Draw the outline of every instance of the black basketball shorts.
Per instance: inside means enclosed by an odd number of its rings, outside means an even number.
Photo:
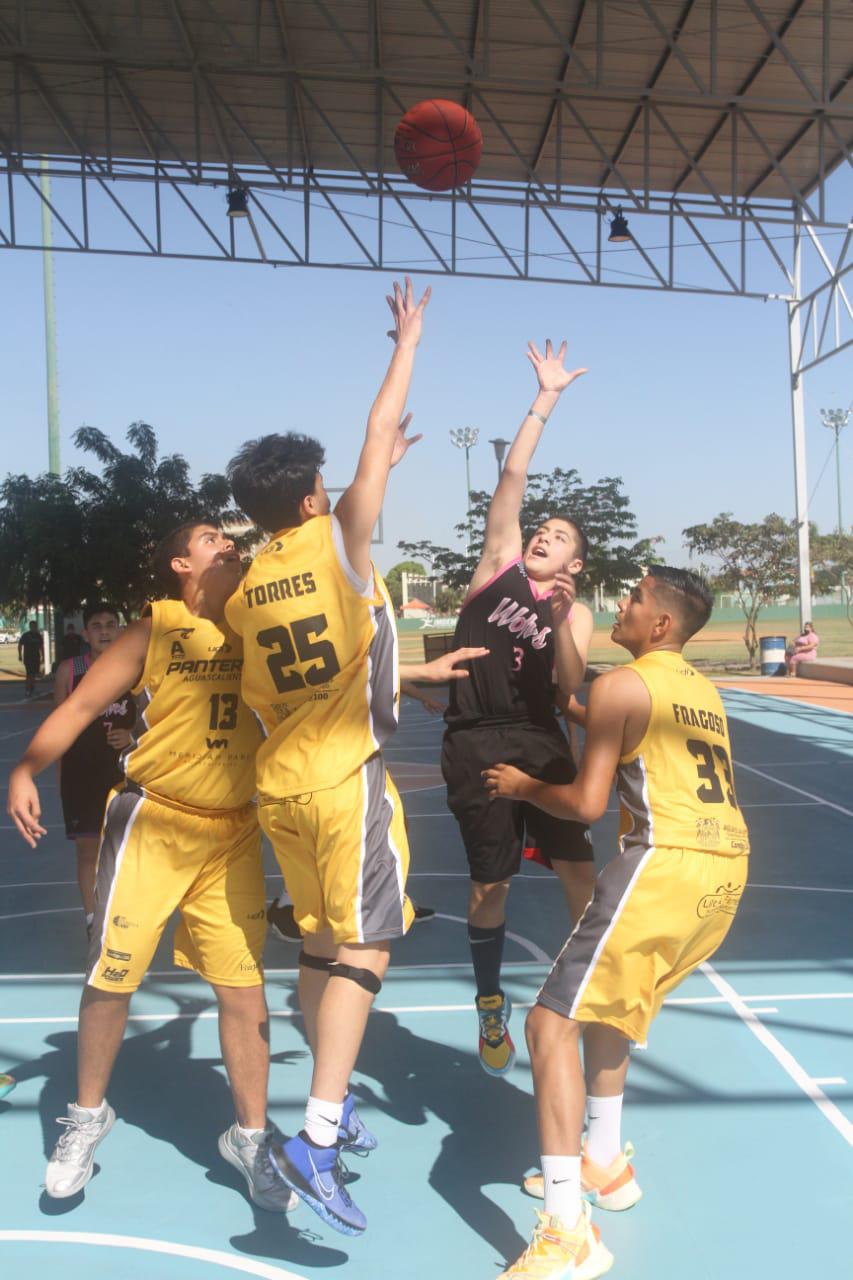
[[[468,859],[472,881],[493,884],[517,874],[525,846],[535,846],[548,861],[593,861],[593,849],[588,825],[554,817],[525,802],[500,800],[490,801],[481,772],[496,763],[510,763],[539,780],[554,783],[569,783],[577,776],[568,740],[558,731],[528,725],[499,728],[480,727],[449,730],[444,737],[441,765],[448,792],[448,806],[459,824]]]

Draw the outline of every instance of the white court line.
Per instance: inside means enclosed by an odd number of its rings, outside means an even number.
[[[734,760],[735,765],[759,776],[776,785],[806,797],[810,800],[839,812],[848,817],[853,818],[853,811],[825,798],[777,778],[753,766],[745,764],[740,761]]]
[[[143,1251],[187,1258],[204,1262],[234,1271],[270,1280],[305,1280],[301,1275],[277,1266],[217,1250],[153,1239],[98,1233],[39,1230],[0,1230],[0,1240],[21,1242],[98,1246]]]
[[[818,1085],[846,1085],[847,1081],[846,1078],[839,1076],[834,1076],[830,1077],[814,1077],[812,1082]]]
[[[32,727],[5,734],[0,734],[0,742],[28,733],[32,732]]]
[[[699,967],[718,992],[726,998],[732,1009],[770,1053],[794,1082],[817,1107],[849,1145],[853,1147],[853,1124],[827,1095],[794,1057],[770,1031],[761,1022],[756,1013],[708,961]]]
[[[539,946],[520,935],[507,930],[505,934],[506,938],[515,942],[530,954],[534,960],[550,966],[552,962],[551,958]],[[438,912],[435,918],[442,919],[468,926],[468,919]]]
[[[755,882],[747,882],[747,888],[773,889],[806,892],[826,893],[835,894],[853,894],[853,889],[849,888],[820,887],[814,886],[786,885],[772,885]]]
[[[460,1003],[390,1006],[373,1006],[371,1013],[403,1014],[472,1012],[472,1001]],[[128,1014],[128,1021],[146,1023],[160,1022],[165,1023],[178,1020],[214,1020],[218,1018],[218,1009],[212,1008],[198,1013],[173,1013],[169,1011],[145,1014]],[[72,1025],[78,1022],[78,1015],[50,1016],[0,1017],[0,1025],[28,1025],[57,1024]],[[664,1006],[727,1006],[732,1001],[725,995],[706,997],[686,997],[667,999]],[[788,1001],[831,999],[853,999],[853,992],[835,993],[772,995],[773,1000]],[[779,1011],[751,1007],[745,1001],[766,1000],[768,996],[737,996],[750,1014]],[[289,1020],[301,1017],[300,1010],[269,1010],[269,1017]],[[528,1009],[533,1007],[533,1002],[514,1002],[513,1009]]]
[[[79,905],[75,907],[71,907],[52,909],[44,909],[0,915],[0,921],[20,919],[40,916],[44,916],[50,914],[63,914],[81,910],[82,909]]]
[[[86,975],[81,972],[66,972],[55,973],[0,974],[0,982],[63,980],[82,980]],[[466,970],[471,971],[472,967],[469,962],[430,963],[393,966],[393,973],[416,972],[423,970]],[[147,971],[143,983],[152,978],[182,979],[203,981],[196,972],[180,969],[164,971]],[[550,969],[552,962],[549,958],[546,962],[532,961],[503,961],[501,970],[526,969]],[[264,968],[264,974],[266,978],[277,976],[298,976],[299,968]]]

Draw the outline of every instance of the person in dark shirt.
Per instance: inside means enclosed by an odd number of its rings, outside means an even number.
[[[18,642],[18,658],[23,661],[25,672],[25,696],[30,697],[35,693],[36,680],[43,667],[44,655],[43,638],[36,621],[30,621],[28,630],[21,635]]]
[[[76,844],[78,882],[88,930],[92,922],[95,905],[95,877],[100,834],[108,794],[123,777],[119,754],[130,742],[130,731],[136,719],[136,706],[132,694],[128,691],[107,707],[79,736],[59,761],[60,791],[67,838]],[[84,637],[74,636],[89,643],[90,652],[65,659],[57,670],[54,692],[54,705],[58,706],[67,699],[92,666],[122,632],[118,612],[108,603],[97,602],[84,609]]]
[[[68,623],[65,634],[62,639],[61,652],[61,661],[63,661],[81,656],[83,650],[84,642],[83,637],[77,632],[73,623]]]

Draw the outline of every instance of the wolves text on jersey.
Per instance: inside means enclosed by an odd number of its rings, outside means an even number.
[[[496,624],[500,627],[506,626],[511,634],[518,635],[523,639],[531,639],[532,648],[543,649],[552,630],[551,626],[539,626],[538,614],[530,611],[528,606],[521,605],[509,596],[505,596],[487,618],[487,622]]]

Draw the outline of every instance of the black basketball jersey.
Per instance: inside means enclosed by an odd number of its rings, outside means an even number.
[[[454,638],[454,646],[487,646],[489,654],[468,664],[469,678],[450,682],[450,701],[444,718],[450,729],[480,724],[492,726],[529,723],[557,729],[555,700],[553,623],[551,615],[550,592],[540,596],[519,558],[508,565],[466,602],[460,614]]]
[[[107,741],[107,723],[114,728],[131,729],[136,722],[136,706],[134,696],[127,691],[122,697],[108,707],[84,729],[62,758],[61,778],[63,791],[80,787],[85,789],[100,788],[106,792],[123,778],[119,754]],[[89,654],[71,659],[69,694],[87,673],[91,665]]]

